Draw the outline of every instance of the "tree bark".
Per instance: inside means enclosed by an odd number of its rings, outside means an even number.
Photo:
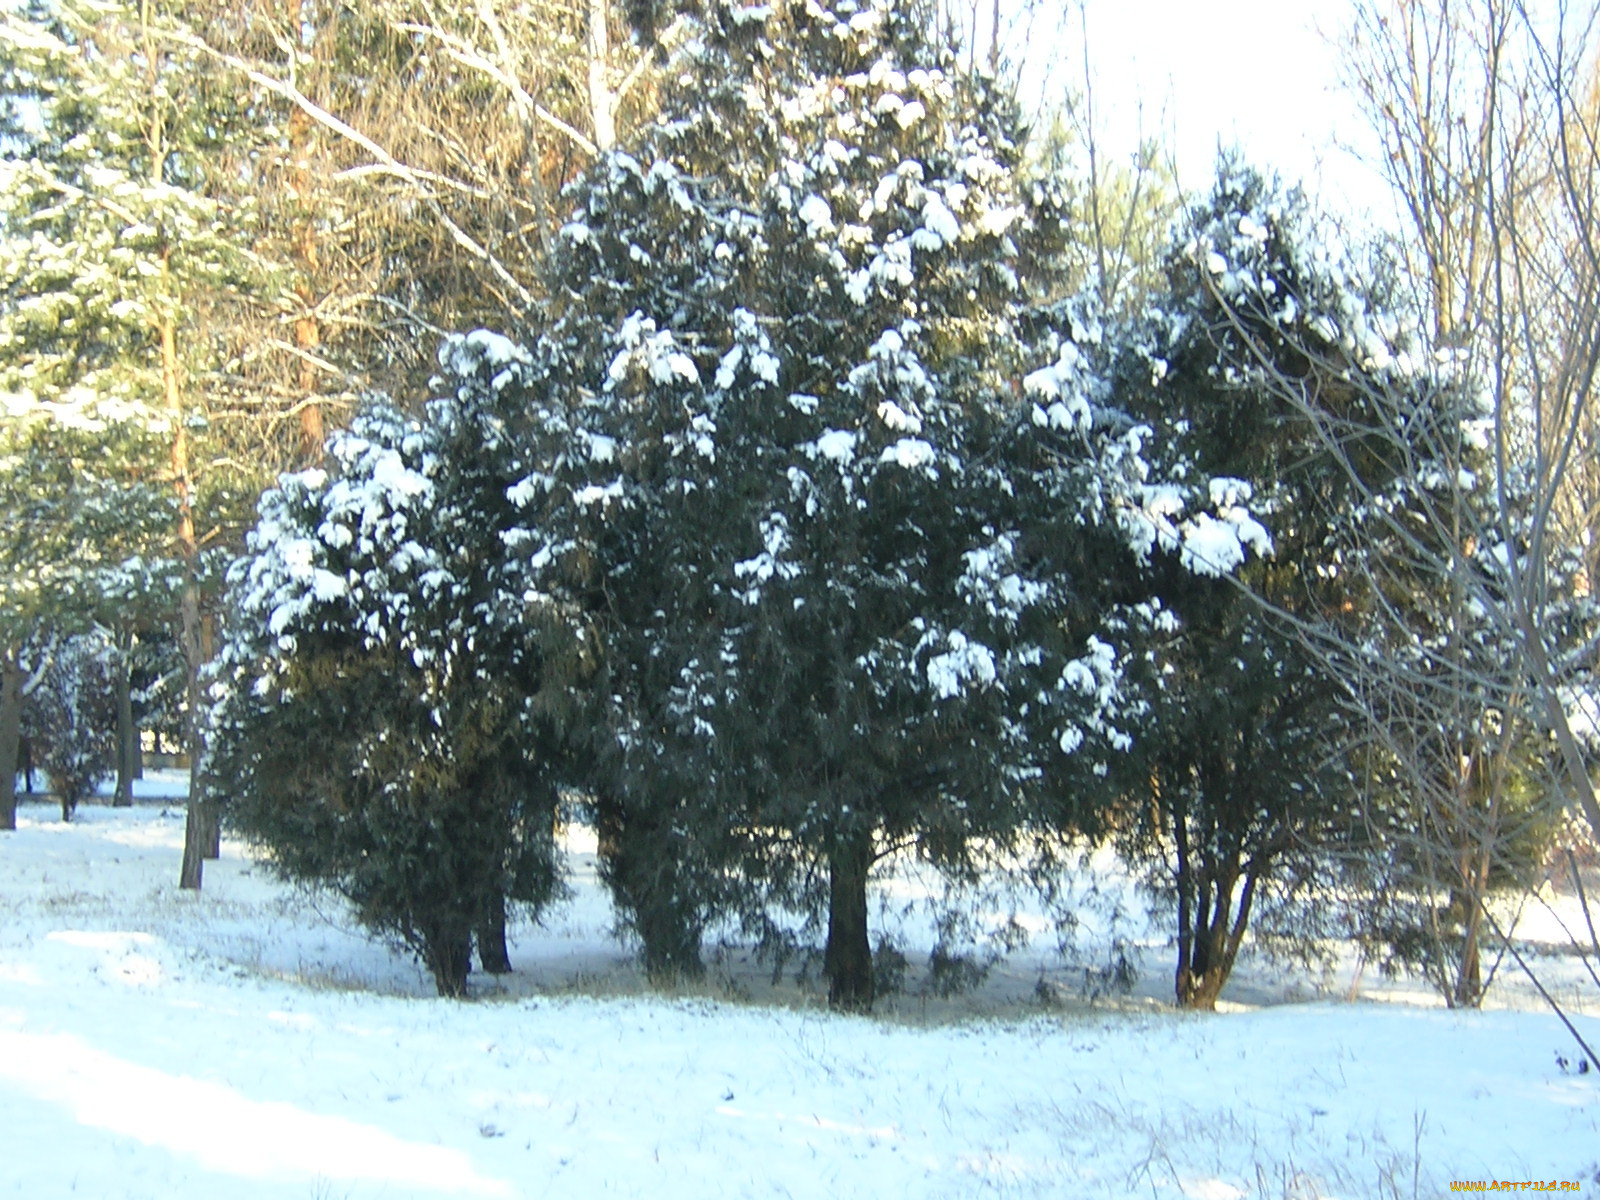
[[[112,807],[130,807],[132,803],[132,783],[134,775],[138,733],[133,720],[131,673],[132,634],[119,638],[116,683],[117,725],[117,777]]]
[[[1480,1005],[1483,998],[1482,974],[1480,945],[1481,941],[1482,911],[1480,901],[1481,892],[1475,895],[1469,890],[1463,888],[1451,890],[1449,912],[1460,920],[1459,952],[1455,975],[1448,1000],[1450,1008],[1472,1008]]]
[[[20,734],[23,675],[20,665],[10,653],[2,653],[0,657],[0,831],[16,830],[16,794],[15,787]]]
[[[1192,910],[1193,925],[1180,940],[1180,954],[1175,983],[1175,999],[1180,1008],[1213,1012],[1233,969],[1250,918],[1257,881],[1269,869],[1270,853],[1264,852],[1252,858],[1243,873],[1244,884],[1235,907],[1234,893],[1240,877],[1237,867],[1226,869],[1217,880],[1200,879],[1198,899]],[[1180,880],[1180,898],[1196,882]]]
[[[470,973],[472,942],[471,931],[467,924],[451,922],[446,926],[422,931],[424,963],[434,980],[438,994],[442,997],[459,998],[465,996],[467,980]]]
[[[484,971],[491,974],[506,974],[512,971],[508,953],[506,927],[507,920],[505,894],[496,888],[489,902],[488,910],[480,921],[477,932],[477,942],[479,958]]]
[[[176,537],[186,576],[180,604],[180,635],[187,671],[185,738],[190,764],[190,781],[183,856],[180,871],[180,888],[199,890],[203,881],[203,860],[215,837],[215,820],[198,784],[200,752],[199,738],[200,674],[203,658],[197,573],[197,543],[194,525],[188,439],[179,384],[174,320],[169,314],[162,317],[159,329],[164,386],[172,427],[171,466],[178,503]]]
[[[588,85],[594,145],[602,155],[614,148],[616,139],[615,118],[615,98],[608,81],[609,55],[608,0],[588,0]]]
[[[836,841],[829,855],[829,924],[823,971],[829,982],[829,1005],[844,1011],[869,1013],[876,995],[868,924],[867,883],[872,860],[871,836],[858,833],[844,836]]]

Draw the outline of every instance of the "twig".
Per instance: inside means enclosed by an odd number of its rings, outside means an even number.
[[[1480,908],[1493,929],[1544,1000],[1566,1028],[1592,1065],[1600,1068],[1600,1060],[1574,1025],[1560,1005],[1548,991],[1506,934],[1486,905],[1480,902]]]

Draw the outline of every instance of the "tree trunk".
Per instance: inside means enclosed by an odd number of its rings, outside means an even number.
[[[1231,974],[1250,918],[1257,881],[1272,860],[1269,852],[1261,852],[1244,868],[1244,883],[1235,912],[1234,893],[1239,880],[1237,869],[1225,866],[1220,879],[1199,881],[1199,894],[1193,907],[1193,925],[1186,937],[1180,937],[1180,955],[1176,976],[1175,998],[1181,1008],[1212,1012]],[[1180,895],[1184,894],[1193,881],[1180,880]]]
[[[608,79],[609,57],[608,0],[588,0],[588,85],[594,144],[603,155],[614,148],[616,139],[615,118],[615,96],[610,88]]]
[[[594,805],[601,875],[613,894],[613,899],[641,942],[641,965],[653,986],[669,986],[704,977],[705,969],[701,954],[702,916],[677,848],[679,841],[666,822],[626,810],[625,802],[612,793],[597,795]]]
[[[1223,966],[1211,942],[1210,931],[1202,931],[1193,939],[1194,954],[1192,963],[1180,965],[1177,975],[1176,1000],[1180,1008],[1202,1011],[1213,1011],[1227,980],[1228,972]]]
[[[874,977],[868,925],[867,885],[872,859],[870,834],[853,834],[836,841],[829,855],[829,924],[823,971],[829,982],[829,1005],[834,1008],[854,1012],[870,1012],[874,999]]]
[[[216,827],[216,822],[212,807],[200,797],[196,778],[191,774],[183,853],[180,870],[180,889],[201,890],[203,880],[203,864]]]
[[[1451,893],[1449,911],[1461,921],[1458,961],[1448,1001],[1451,1008],[1472,1008],[1481,1005],[1483,994],[1480,943],[1481,939],[1482,910],[1477,898],[1468,891],[1454,888]]]
[[[15,787],[20,734],[23,676],[20,664],[10,654],[0,654],[0,831],[16,830],[16,794]]]
[[[472,940],[470,928],[464,923],[452,923],[422,932],[424,964],[434,979],[437,992],[441,997],[458,998],[465,996],[471,961]]]
[[[159,326],[164,387],[172,424],[171,465],[178,502],[176,538],[186,577],[180,604],[180,638],[186,661],[186,693],[185,746],[190,762],[190,781],[183,856],[180,871],[180,888],[199,890],[203,884],[203,859],[216,836],[215,817],[198,784],[200,753],[199,737],[200,671],[204,662],[197,576],[197,546],[193,514],[188,438],[179,385],[174,320],[166,314]]]
[[[491,974],[506,974],[512,971],[508,953],[506,929],[506,903],[504,893],[496,888],[489,902],[488,910],[480,921],[477,932],[478,954],[484,971]]]
[[[199,672],[201,667],[198,628],[198,587],[193,578],[193,558],[189,560],[190,579],[186,584],[180,607],[182,632],[188,677],[188,710],[185,722],[185,740],[190,763],[190,774],[183,855],[180,870],[180,888],[199,890],[203,882],[203,863],[218,836],[217,823],[214,806],[205,799],[200,773],[199,716]],[[189,527],[192,540],[192,523]]]
[[[184,566],[184,583],[180,606],[180,633],[187,669],[185,740],[190,762],[190,781],[183,855],[180,868],[180,889],[201,889],[205,852],[217,838],[215,808],[203,801],[203,789],[197,787],[201,748],[199,742],[200,671],[204,661],[200,617],[197,544],[193,508],[193,482],[190,463],[187,414],[184,408],[176,340],[177,297],[171,279],[171,245],[162,250],[159,287],[163,301],[154,329],[159,345],[164,401],[171,427],[170,465],[177,508],[174,539]],[[160,103],[153,103],[145,133],[150,163],[150,180],[157,185],[163,180],[166,154],[164,111]],[[150,28],[144,27],[146,63],[152,97],[157,96],[160,59],[155,51]]]
[[[133,720],[131,673],[132,635],[119,639],[119,654],[116,678],[117,730],[117,773],[113,807],[130,807],[132,803],[132,783],[134,775],[138,733]]]
[[[1195,907],[1194,926],[1188,939],[1188,957],[1186,961],[1180,958],[1176,976],[1176,1001],[1180,1007],[1194,1010],[1213,1011],[1226,980],[1226,972],[1223,968],[1221,948],[1217,943],[1215,922],[1211,920],[1209,897],[1203,897]]]
[[[303,458],[314,465],[322,459],[326,434],[315,355],[321,348],[321,331],[317,311],[317,280],[320,264],[315,215],[312,163],[314,122],[308,113],[296,105],[289,113],[287,124],[292,189],[295,197],[295,214],[291,235],[297,275],[293,289],[300,308],[294,323],[294,339],[297,350],[296,379]],[[287,17],[293,40],[290,79],[301,80],[300,57],[304,44],[304,0],[287,0]]]

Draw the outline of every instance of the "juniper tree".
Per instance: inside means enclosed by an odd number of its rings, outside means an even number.
[[[1290,372],[1314,403],[1360,427],[1367,393],[1347,385],[1343,373],[1380,370],[1373,358],[1421,352],[1419,340],[1395,323],[1370,277],[1356,278],[1303,198],[1230,159],[1222,160],[1213,190],[1180,222],[1167,268],[1167,291],[1155,297],[1119,369],[1119,391],[1138,415],[1179,438],[1194,466],[1210,477],[1218,505],[1250,503],[1261,518],[1261,556],[1228,579],[1235,548],[1226,543],[1185,570],[1174,555],[1157,553],[1161,594],[1174,622],[1146,647],[1154,736],[1146,738],[1126,790],[1129,811],[1120,829],[1126,854],[1147,866],[1152,885],[1176,902],[1177,1003],[1202,1009],[1214,1006],[1254,920],[1262,935],[1294,933],[1293,947],[1305,948],[1328,913],[1317,901],[1328,872],[1317,855],[1340,825],[1356,790],[1341,745],[1347,725],[1340,686],[1298,636],[1295,623],[1358,603],[1354,582],[1336,564],[1359,540],[1346,464],[1323,448],[1317,424],[1292,411],[1265,378],[1275,368]],[[1397,467],[1354,440],[1347,461],[1374,481]]]
[[[515,512],[507,491],[522,478],[511,430],[520,415],[502,406],[502,393],[519,397],[523,357],[504,338],[480,332],[445,344],[439,394],[417,419],[378,399],[329,440],[327,466],[287,477],[262,498],[260,519],[231,578],[232,621],[214,679],[212,776],[231,824],[268,848],[284,875],[341,893],[368,928],[415,951],[444,995],[463,994],[474,935],[487,968],[504,969],[505,903],[536,911],[560,890],[554,824],[564,763],[560,755],[573,674],[594,658],[554,605],[506,584],[504,547]]]
[[[1147,618],[1129,573],[1153,515],[1141,505],[1141,431],[1099,406],[1094,321],[1059,329],[1031,363],[1016,320],[1027,262],[1018,250],[1051,221],[1015,184],[1017,126],[1002,105],[897,5],[845,3],[710,9],[668,77],[659,120],[579,183],[557,258],[554,318],[534,357],[573,411],[569,449],[552,470],[530,476],[525,496],[551,496],[524,552],[534,577],[577,590],[603,622],[614,693],[614,783],[600,810],[623,854],[671,856],[665,870],[613,864],[611,882],[656,961],[692,961],[700,923],[725,906],[762,929],[774,904],[796,906],[827,931],[824,966],[834,1004],[863,1009],[873,1002],[867,884],[880,857],[907,848],[956,876],[1058,816],[1060,796],[1126,747],[1120,666],[1097,628]],[[681,934],[651,948],[651,907]]]

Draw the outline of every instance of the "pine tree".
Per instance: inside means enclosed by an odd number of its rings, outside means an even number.
[[[168,489],[140,478],[131,465],[149,445],[148,433],[136,425],[100,422],[81,416],[39,412],[29,397],[14,397],[0,419],[0,829],[15,829],[15,776],[24,700],[43,680],[27,647],[89,627],[105,611],[127,561],[160,537],[171,521]]]
[[[190,322],[200,295],[209,290],[261,285],[268,275],[248,250],[248,204],[224,210],[207,191],[205,148],[231,128],[222,114],[199,103],[198,66],[169,52],[170,21],[152,7],[70,0],[62,4],[32,5],[0,18],[0,68],[4,74],[4,183],[0,197],[0,386],[7,392],[6,439],[28,443],[33,458],[6,456],[7,467],[54,478],[75,500],[48,513],[34,505],[34,520],[67,522],[54,538],[35,537],[35,550],[83,541],[69,523],[90,508],[100,513],[101,539],[90,554],[47,565],[85,577],[88,567],[116,567],[112,554],[182,560],[185,576],[178,594],[159,598],[181,623],[192,683],[205,656],[200,592],[206,515],[227,525],[226,505],[248,490],[219,473],[197,488],[196,434],[208,425],[186,377],[217,365]],[[152,530],[150,492],[160,486],[170,493],[165,534]],[[79,620],[98,603],[80,587]],[[186,865],[185,882],[198,886],[198,854]],[[165,582],[171,574],[160,570],[146,577]],[[119,587],[143,572],[123,572]],[[0,712],[11,713],[10,686]],[[192,686],[187,711],[198,708]]]

